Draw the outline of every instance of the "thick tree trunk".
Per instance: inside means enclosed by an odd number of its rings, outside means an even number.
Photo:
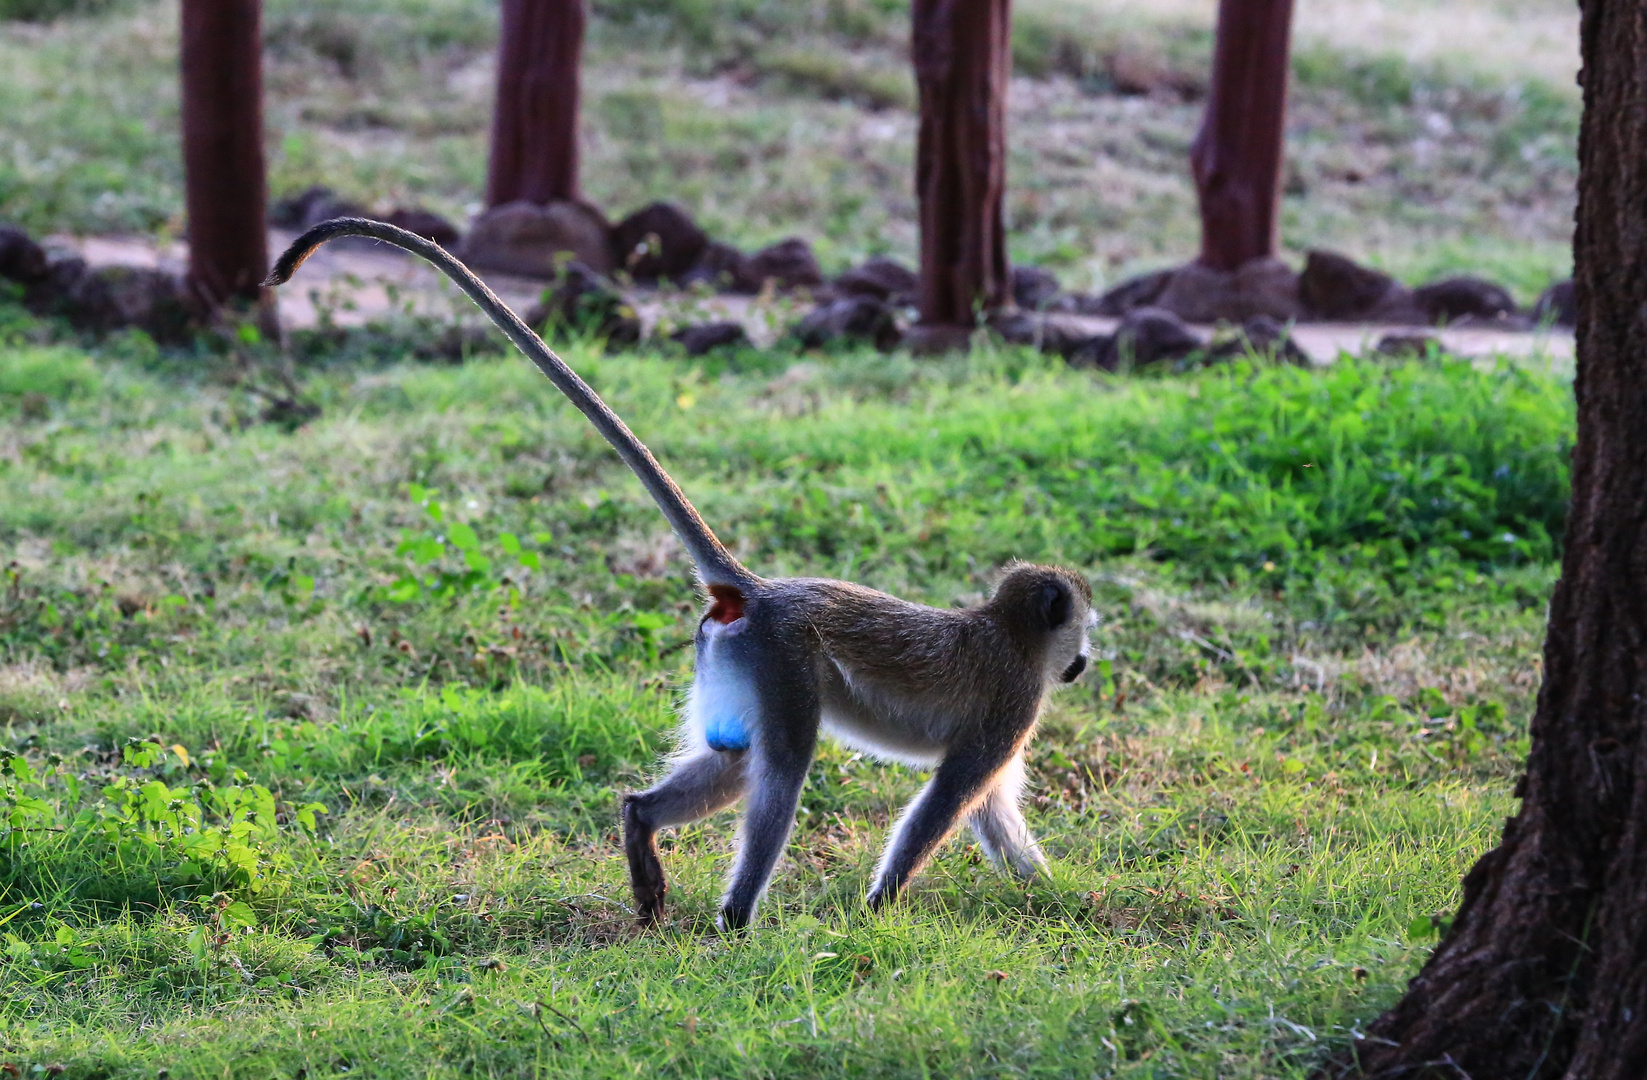
[[[1348,1075],[1486,1080],[1636,1080],[1647,1075],[1647,9],[1640,0],[1586,0],[1581,4],[1584,101],[1575,257],[1578,312],[1578,431],[1562,575],[1550,605],[1544,679],[1535,716],[1520,813],[1507,824],[1501,844],[1465,877],[1462,903],[1449,933],[1396,1006],[1370,1027]]]
[[[1203,122],[1191,149],[1191,164],[1198,192],[1202,221],[1202,264],[1214,269],[1232,271],[1249,261],[1274,255],[1289,68],[1289,46],[1292,0],[1220,0],[1210,94]]]
[[[497,91],[492,131],[487,197],[490,206],[521,200],[540,204],[578,197],[578,129],[581,55],[586,18],[583,0],[503,0]]]
[[[912,50],[920,100],[920,126],[916,167],[921,239],[920,323],[938,333],[973,328],[976,309],[993,310],[1009,304],[1011,296],[1002,212],[1006,165],[1005,101],[1010,75],[1010,0],[913,0]]]
[[[203,309],[210,310],[231,299],[264,300],[259,285],[267,270],[266,181],[263,147],[260,12],[260,0],[183,0],[181,27],[182,115],[190,290]]]

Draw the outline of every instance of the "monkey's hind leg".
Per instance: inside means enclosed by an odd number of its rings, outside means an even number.
[[[999,868],[1007,869],[1026,881],[1047,872],[1046,861],[1028,828],[1021,809],[1020,794],[1024,779],[1021,753],[1004,768],[990,791],[969,814],[968,823],[990,861]]]
[[[704,750],[679,762],[666,777],[650,789],[627,796],[623,803],[624,837],[638,922],[647,926],[660,916],[667,887],[656,844],[657,830],[701,819],[735,802],[743,794],[747,754]]]

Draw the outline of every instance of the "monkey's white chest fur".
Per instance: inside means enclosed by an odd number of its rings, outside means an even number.
[[[726,626],[710,620],[703,625],[703,641],[698,651],[695,674],[686,708],[686,723],[690,731],[701,736],[710,749],[721,752],[748,750],[751,745],[751,734],[758,721],[758,699],[748,675],[726,656],[729,638],[740,632],[746,624],[740,619]]]

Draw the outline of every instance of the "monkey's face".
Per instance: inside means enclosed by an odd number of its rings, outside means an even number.
[[[1071,621],[1078,631],[1074,635],[1074,653],[1056,676],[1061,683],[1073,683],[1086,669],[1090,660],[1091,646],[1090,632],[1097,624],[1097,613],[1088,607],[1084,612],[1084,618]]]
[[[1000,583],[989,605],[1004,623],[1026,639],[1025,644],[1040,655],[1045,680],[1071,683],[1084,672],[1091,654],[1090,630],[1098,621],[1092,608],[1090,587],[1083,577],[1061,568],[1020,564],[1010,569]]]
[[[1042,623],[1049,637],[1045,666],[1047,677],[1066,684],[1074,681],[1086,670],[1091,654],[1090,632],[1097,622],[1096,612],[1092,610],[1089,590],[1084,580],[1064,571],[1052,570],[1039,583],[1037,599]]]

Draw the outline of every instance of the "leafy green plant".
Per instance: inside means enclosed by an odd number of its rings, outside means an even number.
[[[375,590],[375,598],[393,603],[406,603],[416,600],[448,601],[463,593],[508,588],[518,600],[520,579],[509,577],[507,559],[524,571],[542,570],[543,562],[537,551],[526,548],[515,534],[501,531],[494,540],[500,556],[486,554],[478,534],[471,525],[448,515],[435,490],[413,482],[408,489],[410,499],[423,510],[435,527],[423,529],[403,529],[394,553],[421,570],[408,569],[391,584]],[[551,536],[541,532],[532,538],[539,544],[550,542]]]
[[[166,885],[253,896],[275,889],[278,873],[290,866],[291,856],[280,847],[276,798],[266,786],[252,782],[245,772],[214,759],[201,763],[191,784],[172,786],[166,774],[188,778],[193,759],[183,747],[133,740],[122,749],[118,765],[96,786],[74,772],[72,759],[52,754],[37,767],[24,755],[0,749],[0,805],[6,809],[0,830],[0,850],[8,856],[0,882],[17,889],[77,858],[123,881],[139,872]],[[291,822],[311,834],[324,805],[310,802],[287,811]]]

